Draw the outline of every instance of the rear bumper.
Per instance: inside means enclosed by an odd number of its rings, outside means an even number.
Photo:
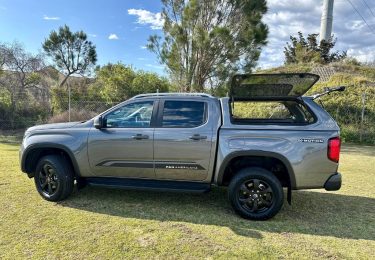
[[[342,175],[340,173],[336,173],[332,175],[327,179],[327,180],[324,185],[324,188],[328,191],[335,191],[340,189],[341,187],[342,179]]]

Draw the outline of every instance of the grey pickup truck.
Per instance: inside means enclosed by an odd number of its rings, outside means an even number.
[[[75,184],[80,188],[87,184],[134,189],[206,192],[213,186],[227,186],[229,201],[235,212],[245,218],[256,220],[269,219],[279,212],[284,202],[284,188],[286,188],[287,200],[290,204],[292,190],[325,188],[330,191],[341,189],[341,175],[337,172],[340,150],[339,127],[329,114],[313,100],[321,95],[306,97],[302,96],[320,79],[317,75],[305,73],[293,74],[263,74],[237,75],[232,78],[229,95],[220,99],[207,94],[193,93],[159,93],[138,95],[116,106],[85,122],[50,124],[31,127],[25,133],[20,150],[20,163],[22,171],[35,180],[36,189],[44,199],[51,201],[61,201],[71,194]]]

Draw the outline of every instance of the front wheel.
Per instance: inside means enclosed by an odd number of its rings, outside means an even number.
[[[73,170],[69,163],[63,156],[59,155],[48,155],[40,159],[37,165],[34,177],[35,184],[38,192],[43,198],[49,201],[59,201],[64,199],[72,193],[74,185]]]
[[[279,212],[283,204],[283,190],[279,180],[273,175],[273,173],[262,168],[251,167],[242,169],[232,178],[228,188],[228,196],[231,204],[236,213],[245,218],[255,220],[265,220],[271,218]]]

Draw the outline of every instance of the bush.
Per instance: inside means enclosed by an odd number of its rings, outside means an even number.
[[[94,117],[97,115],[95,112],[86,110],[71,110],[70,119],[71,122],[78,121],[85,121]],[[55,123],[68,122],[69,120],[69,113],[70,112],[66,111],[59,114],[55,115],[48,120],[48,123]]]
[[[25,102],[25,104],[17,103],[14,112],[9,104],[0,102],[0,114],[2,115],[0,118],[0,128],[5,130],[10,129],[23,129],[46,121],[50,114],[49,104],[41,104],[34,102],[29,101],[29,103]]]

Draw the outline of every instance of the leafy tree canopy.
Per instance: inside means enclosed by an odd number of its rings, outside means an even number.
[[[10,44],[0,43],[0,92],[2,97],[9,100],[10,106],[8,112],[3,114],[4,118],[9,118],[10,126],[14,128],[17,109],[27,111],[27,109],[22,109],[29,106],[27,103],[27,90],[30,88],[39,88],[40,83],[43,81],[43,77],[45,65],[43,55],[39,54],[33,54],[26,51],[22,44],[16,41]],[[4,71],[1,72],[2,68]]]
[[[332,50],[336,43],[336,39],[331,38],[328,40],[322,40],[318,45],[318,39],[317,41],[318,34],[308,34],[307,39],[303,36],[302,32],[298,32],[298,37],[290,36],[291,42],[287,44],[284,48],[285,64],[306,63],[310,63],[310,62],[323,64],[327,64],[332,62],[339,61],[345,59],[347,56],[346,50],[340,53],[339,51],[333,52]]]
[[[182,0],[162,0],[163,6],[162,15],[165,21],[163,26],[164,38],[154,35],[149,38],[148,48],[156,53],[161,63],[166,65],[168,71],[175,84],[179,86],[181,91],[202,91],[208,85],[218,85],[238,70],[250,71],[254,66],[260,55],[260,49],[266,42],[268,28],[261,20],[267,9],[265,0],[211,0],[207,1],[193,0],[188,1]]]
[[[0,44],[0,67],[8,72],[3,72],[4,75],[0,79],[0,86],[5,88],[14,96],[18,96],[25,92],[26,89],[30,87],[35,87],[39,83],[41,79],[41,75],[45,66],[44,57],[40,54],[34,54],[27,52],[24,48],[19,42],[16,41],[10,44]]]
[[[66,76],[60,84],[61,87],[71,75],[76,74],[85,75],[96,62],[97,58],[96,48],[92,42],[87,40],[87,35],[83,31],[71,32],[69,27],[65,25],[66,26],[60,27],[58,31],[52,31],[47,39],[43,42],[43,49],[53,60],[57,69],[61,71]]]
[[[94,89],[96,89],[107,102],[119,102],[127,99],[137,94],[155,92],[167,92],[169,89],[169,82],[164,78],[158,76],[157,74],[148,72],[134,70],[131,66],[127,66],[118,62],[117,64],[108,64],[102,67],[97,68],[96,73],[97,76]]]

